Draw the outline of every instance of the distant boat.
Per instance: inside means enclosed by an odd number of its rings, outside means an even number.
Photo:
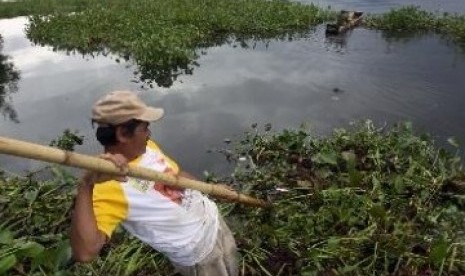
[[[357,11],[348,11],[342,10],[338,16],[337,21],[335,24],[327,24],[326,29],[326,34],[329,35],[337,35],[343,33],[352,28],[360,24],[363,18],[363,12]]]

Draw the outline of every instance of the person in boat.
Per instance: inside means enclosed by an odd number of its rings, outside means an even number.
[[[166,256],[181,275],[206,275],[217,276],[238,274],[237,257],[237,249],[233,235],[221,216],[215,203],[198,191],[187,189],[176,189],[161,183],[127,177],[116,177],[88,171],[81,178],[77,191],[70,234],[73,257],[77,262],[89,262],[97,256],[104,245],[110,238],[119,223],[130,233]],[[191,178],[192,176],[181,170],[176,162],[166,155],[150,137],[149,124],[162,118],[164,113],[163,109],[150,107],[140,100],[135,93],[128,91],[114,91],[104,96],[95,103],[92,110],[92,121],[98,124],[95,137],[104,146],[104,153],[100,157],[112,162],[122,170],[127,170],[128,164],[149,168],[164,173]]]
[[[355,12],[342,10],[338,16],[337,19],[337,23],[335,23],[339,26],[346,26],[350,25],[354,18],[354,13]]]

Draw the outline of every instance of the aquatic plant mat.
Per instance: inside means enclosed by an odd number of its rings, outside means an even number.
[[[384,14],[370,16],[365,21],[365,26],[385,31],[388,35],[395,36],[401,34],[404,36],[413,34],[433,32],[442,35],[446,38],[457,43],[463,49],[465,49],[465,16],[463,15],[444,13],[440,15],[425,11],[415,6],[407,6],[402,8],[396,9]]]
[[[280,38],[290,38],[294,35],[308,32],[309,28],[321,23],[336,19],[336,12],[309,4],[276,0],[208,0],[204,1],[184,0],[165,1],[161,0],[106,1],[102,0],[45,0],[41,1],[23,0],[24,1],[0,3],[0,18],[16,15],[32,15],[27,31],[28,37],[34,42],[41,45],[50,45],[56,50],[75,51],[93,56],[112,54],[118,56],[117,60],[131,61],[137,65],[135,80],[151,86],[154,81],[158,86],[170,87],[179,74],[191,74],[197,64],[196,60],[204,48],[229,42],[238,42],[245,46],[247,39]],[[385,31],[388,36],[397,34],[408,35],[417,33],[436,32],[457,43],[465,49],[465,19],[463,15],[436,14],[424,11],[417,7],[407,6],[384,14],[367,16],[364,26]]]
[[[138,66],[137,74],[142,81],[149,82],[154,81],[160,86],[169,87],[180,73],[191,73],[200,49],[230,41],[239,41],[249,38],[263,38],[274,37],[300,31],[307,31],[310,27],[332,18],[333,13],[315,6],[283,1],[245,0],[207,0],[203,1],[183,0],[166,1],[162,0],[135,0],[131,1],[117,0],[108,2],[99,1],[77,13],[55,13],[48,16],[32,16],[27,31],[28,37],[37,43],[51,45],[56,49],[89,53],[115,54],[126,60],[132,59]]]
[[[241,253],[240,270],[243,275],[463,275],[465,271],[465,175],[458,154],[436,148],[429,136],[415,134],[410,123],[380,128],[368,121],[347,130],[337,130],[329,137],[319,137],[304,129],[288,130],[273,133],[268,125],[263,131],[255,126],[238,141],[231,144],[229,148],[220,150],[236,167],[232,176],[223,178],[209,176],[210,181],[226,181],[243,191],[270,200],[275,206],[269,210],[249,208],[234,204],[221,204],[222,210],[235,235]],[[73,264],[69,261],[70,253],[67,235],[75,178],[56,167],[47,170],[50,180],[38,181],[38,177],[44,178],[44,171],[24,177],[15,177],[8,174],[3,175],[0,185],[0,272],[8,270],[9,275],[31,275],[37,272],[48,275],[60,271],[61,275],[172,275],[173,271],[167,261],[159,254],[119,230],[98,260],[86,265]],[[451,149],[458,151],[455,139],[449,139]]]

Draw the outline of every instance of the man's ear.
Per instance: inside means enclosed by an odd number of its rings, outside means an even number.
[[[117,126],[115,130],[116,140],[120,143],[126,143],[128,141],[128,137],[126,132],[124,131],[123,127]]]

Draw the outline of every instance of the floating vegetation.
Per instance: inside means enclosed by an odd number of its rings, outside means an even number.
[[[37,0],[17,0],[13,1],[8,1],[0,2],[0,18],[8,18],[20,16],[26,16],[34,14],[52,14],[58,12],[77,12],[87,7],[100,2],[105,2],[105,0]]]
[[[372,28],[381,30],[396,34],[409,34],[425,32],[434,32],[442,35],[456,42],[465,48],[465,16],[461,15],[453,15],[446,13],[438,15],[422,10],[418,7],[414,6],[408,6],[393,10],[387,13],[378,15],[373,15],[365,20],[365,25]]]
[[[186,0],[164,1],[160,0],[142,1],[69,0],[59,1],[54,0],[40,1],[25,0],[13,3],[0,3],[4,10],[14,10],[10,5],[24,8],[23,14],[32,14],[27,31],[28,37],[35,43],[42,45],[51,45],[54,49],[91,55],[117,55],[116,61],[130,61],[136,64],[137,68],[134,72],[138,80],[152,87],[154,82],[161,87],[170,87],[180,74],[191,74],[197,65],[196,60],[206,47],[234,42],[244,45],[247,39],[256,39],[284,37],[306,32],[310,27],[336,18],[336,13],[316,6],[277,0],[270,1],[258,0],[215,0],[200,1]],[[425,11],[413,6],[407,6],[384,14],[368,16],[365,20],[365,26],[385,31],[389,35],[410,35],[418,33],[436,32],[465,47],[465,16],[446,14],[439,15]]]
[[[33,174],[25,177],[10,177],[3,175],[0,180],[0,215],[2,219],[0,227],[0,271],[4,272],[8,271],[8,275],[29,275],[40,272],[47,274],[51,272],[59,272],[63,270],[63,266],[69,261],[71,252],[67,236],[70,220],[70,214],[73,195],[72,190],[76,179],[55,168],[50,170],[52,178],[46,181],[37,181]]]
[[[79,131],[75,130],[76,131],[72,131],[69,129],[65,129],[61,135],[56,139],[51,141],[49,145],[53,147],[56,147],[63,150],[70,151],[74,151],[74,147],[77,145],[81,145],[83,144],[84,136],[80,135],[79,136]]]
[[[236,185],[237,189],[268,199],[274,204],[271,210],[249,208],[234,204],[226,204],[222,206],[239,246],[242,259],[240,263],[241,275],[417,275],[464,275],[465,268],[465,174],[459,157],[442,149],[436,149],[432,140],[426,135],[415,135],[410,124],[400,124],[391,128],[378,128],[368,121],[350,130],[338,129],[330,137],[315,137],[304,129],[288,130],[272,133],[268,124],[262,132],[255,127],[238,142],[227,143],[234,149],[224,150],[229,160],[238,162],[232,178],[222,179]],[[0,260],[0,271],[7,271],[8,275],[30,275],[34,273],[70,275],[171,275],[172,269],[165,257],[118,229],[98,259],[89,264],[75,264],[70,260],[68,232],[76,179],[57,167],[49,167],[51,178],[41,182],[32,174],[25,177],[8,177],[6,173],[0,179]],[[450,139],[451,147],[458,147],[457,143]]]
[[[345,275],[416,275],[449,274],[461,275],[465,273],[465,177],[459,156],[435,149],[432,140],[426,135],[415,135],[410,124],[402,124],[389,129],[377,128],[369,121],[353,130],[336,130],[332,136],[325,138],[314,137],[304,130],[286,130],[275,134],[255,130],[248,133],[233,151],[228,151],[228,158],[241,164],[236,171],[232,182],[256,195],[269,198],[275,204],[272,210],[246,209],[240,206],[233,207],[229,213],[243,257],[242,270],[247,275]]]
[[[86,54],[100,53],[106,55],[111,53],[119,56],[118,60],[133,60],[138,66],[137,74],[142,81],[149,83],[154,81],[160,86],[169,87],[180,73],[192,73],[200,49],[232,40],[242,41],[247,38],[268,38],[285,35],[300,31],[307,31],[310,27],[323,22],[333,17],[334,13],[314,6],[275,0],[271,1],[257,0],[210,0],[202,1],[182,0],[166,1],[160,0],[144,1],[140,0],[128,1],[119,0],[115,1],[97,3],[78,13],[57,13],[45,16],[36,15],[31,17],[27,30],[28,37],[35,43],[51,45],[57,50],[76,51]]]

